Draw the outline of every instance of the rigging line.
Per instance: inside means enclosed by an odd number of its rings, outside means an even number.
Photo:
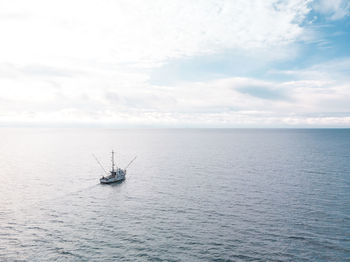
[[[92,155],[96,161],[100,166],[102,168],[106,175],[108,175],[108,174],[100,162],[94,154],[92,154]]]

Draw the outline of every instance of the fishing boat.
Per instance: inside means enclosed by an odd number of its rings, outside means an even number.
[[[107,175],[100,178],[100,183],[103,184],[109,184],[114,183],[121,182],[126,179],[127,168],[133,163],[136,158],[135,156],[124,169],[121,168],[116,166],[115,164],[114,157],[114,151],[112,151],[112,159],[111,157],[112,164],[112,168],[110,172],[109,170],[109,175],[106,171],[103,166],[98,159],[94,156],[94,157],[105,173]]]

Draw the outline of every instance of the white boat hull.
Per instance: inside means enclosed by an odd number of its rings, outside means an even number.
[[[126,179],[125,178],[125,177],[121,178],[101,178],[100,181],[101,184],[109,184],[114,183],[121,182]]]
[[[126,170],[124,170],[119,168],[115,171],[111,171],[109,176],[100,178],[100,183],[103,184],[108,184],[120,182],[124,180],[125,180],[126,174]]]

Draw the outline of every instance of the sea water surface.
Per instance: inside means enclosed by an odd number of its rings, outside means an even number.
[[[350,261],[350,129],[148,129],[34,129],[19,128],[15,129],[0,129],[0,261]],[[93,158],[93,152],[108,170],[112,148],[116,151],[116,163],[123,168],[136,154],[137,159],[128,171],[127,178],[122,184],[100,185],[98,179],[104,173]]]

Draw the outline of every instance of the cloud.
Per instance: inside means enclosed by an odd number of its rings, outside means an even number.
[[[283,45],[297,40],[304,31],[299,24],[309,12],[308,1],[292,0],[281,2],[273,0],[265,1],[231,1],[227,0],[219,1],[209,0],[200,2],[196,1],[156,1],[146,2],[142,0],[128,1],[76,1],[72,2],[66,0],[49,2],[41,0],[35,0],[30,2],[17,0],[6,3],[0,12],[0,16],[5,16],[16,13],[21,13],[28,16],[27,20],[17,19],[12,19],[0,24],[0,30],[2,37],[0,52],[1,57],[9,61],[48,63],[53,60],[57,63],[71,59],[115,64],[124,63],[135,63],[139,66],[155,66],[164,61],[170,59],[217,52],[223,49],[237,48],[247,50],[254,48],[266,48]]]
[[[350,11],[350,2],[347,0],[318,0],[320,1],[315,1],[314,6],[315,11],[316,11],[324,15],[327,15],[329,19],[334,20],[338,20],[343,18],[349,15]]]
[[[271,66],[272,62],[298,57],[300,44],[312,30],[303,24],[310,11],[310,1],[296,0],[281,1],[240,0],[166,1],[122,0],[114,1],[80,0],[74,1],[14,0],[3,3],[0,12],[0,33],[2,37],[0,44],[0,125],[15,124],[145,126],[261,126],[330,125],[340,126],[349,125],[349,82],[347,78],[348,60],[300,69],[272,70],[270,75],[290,76],[281,80],[266,80],[263,75],[248,74]],[[320,1],[320,13],[331,9],[330,15],[338,18],[342,4],[326,9]],[[195,69],[207,62],[207,67],[199,78]],[[223,66],[222,61],[229,56],[232,63]],[[154,81],[153,76],[158,74],[159,81]],[[164,81],[173,75],[174,81]],[[172,70],[172,66],[176,68],[177,74]]]
[[[350,110],[349,98],[350,94],[349,84],[335,81],[313,80],[303,80],[278,82],[249,78],[233,77],[201,82],[187,82],[171,86],[160,86],[145,84],[137,90],[127,89],[122,90],[118,93],[108,88],[88,89],[73,93],[68,93],[63,90],[46,90],[46,98],[42,100],[31,96],[30,102],[23,97],[11,94],[6,97],[7,104],[2,104],[1,113],[1,123],[12,123],[43,124],[54,125],[58,123],[65,125],[154,126],[211,126],[226,127],[249,126],[253,127],[262,126],[349,126]],[[283,97],[273,97],[283,93]]]
[[[309,67],[291,70],[270,70],[268,73],[272,75],[283,75],[294,79],[303,80],[323,80],[323,82],[329,82],[335,79],[339,81],[350,81],[350,57],[343,57],[341,58],[333,59],[323,62],[309,66]]]
[[[17,65],[10,63],[2,63],[0,66],[0,76],[8,78],[15,77],[31,76],[42,77],[70,77],[77,76],[83,73],[78,71],[78,70],[63,68],[56,67],[37,64],[24,65]]]
[[[244,94],[246,94],[256,97],[269,100],[281,100],[285,99],[285,96],[283,92],[280,91],[282,90],[277,89],[273,89],[268,87],[258,86],[246,86],[236,89],[236,90]]]

